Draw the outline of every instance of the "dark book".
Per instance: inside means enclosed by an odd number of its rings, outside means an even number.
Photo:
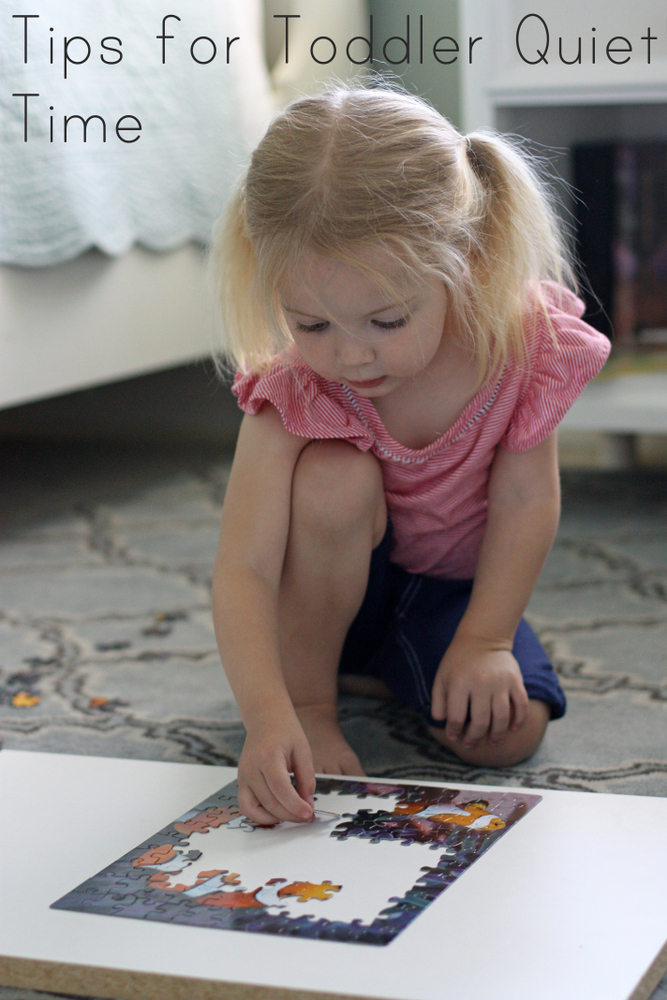
[[[667,142],[585,144],[573,148],[574,182],[578,197],[576,212],[579,262],[586,292],[586,319],[621,345],[667,343]]]

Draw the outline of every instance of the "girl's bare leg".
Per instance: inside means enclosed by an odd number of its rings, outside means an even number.
[[[360,762],[341,734],[337,717],[338,667],[345,636],[362,603],[366,589],[372,549],[381,542],[386,526],[386,510],[380,465],[373,456],[341,441],[319,441],[310,443],[301,454],[294,473],[290,530],[279,597],[279,618],[282,667],[288,690],[311,747],[316,772],[362,774]]]

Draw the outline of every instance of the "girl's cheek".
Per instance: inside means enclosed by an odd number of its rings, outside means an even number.
[[[315,343],[300,338],[295,340],[295,344],[298,351],[304,361],[317,372],[324,371],[330,367],[330,359],[327,358],[327,352],[325,351]]]

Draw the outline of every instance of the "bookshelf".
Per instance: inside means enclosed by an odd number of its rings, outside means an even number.
[[[639,0],[631,6],[623,0],[586,0],[579,4],[565,4],[560,0],[541,0],[538,7],[525,0],[458,0],[458,40],[461,50],[459,81],[462,125],[466,130],[483,125],[496,126],[496,112],[512,108],[658,104],[667,102],[667,36],[664,5],[660,0]],[[471,63],[467,57],[469,39],[476,39]],[[573,62],[577,54],[581,40],[581,63]],[[626,40],[632,50],[624,53],[622,38]],[[650,28],[651,44],[645,40]],[[611,54],[605,54],[611,42]]]
[[[641,0],[630,6],[619,0],[587,0],[582,4],[564,4],[559,0],[542,0],[538,8],[522,0],[459,0],[459,41],[482,36],[475,50],[480,57],[470,65],[461,62],[459,78],[461,117],[464,130],[490,126],[525,137],[538,152],[544,146],[554,175],[562,182],[559,193],[571,218],[577,209],[570,187],[575,181],[574,147],[590,143],[607,144],[664,142],[667,132],[667,28],[664,5],[658,0]],[[589,386],[562,423],[569,429],[604,431],[612,436],[619,464],[629,461],[634,451],[634,437],[638,434],[667,434],[667,364],[658,363],[653,367],[638,355],[637,364],[625,363]],[[581,39],[581,63],[566,64],[560,57],[575,59]],[[545,25],[548,32],[547,63],[539,59],[547,39]]]

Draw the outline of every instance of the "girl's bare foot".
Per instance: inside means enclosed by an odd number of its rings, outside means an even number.
[[[365,773],[357,756],[343,737],[338,721],[336,707],[328,705],[316,705],[296,708],[297,715],[310,745],[315,773],[363,776]]]

